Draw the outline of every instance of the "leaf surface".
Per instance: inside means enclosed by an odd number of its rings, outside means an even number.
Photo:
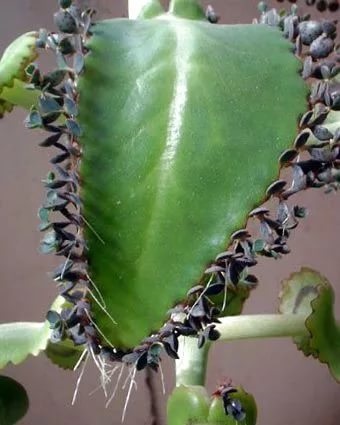
[[[24,361],[29,354],[36,356],[43,350],[45,349],[49,340],[51,333],[49,322],[45,321],[46,322],[19,322],[0,324],[0,369],[4,367],[10,362],[16,365]],[[58,311],[64,302],[64,298],[58,297],[51,308]]]
[[[61,341],[57,343],[53,343],[49,341],[47,346],[45,350],[45,355],[56,365],[64,369],[69,369],[73,370],[75,366],[80,358],[84,349],[84,346],[75,346],[71,340],[67,339]]]
[[[306,87],[298,74],[299,64],[292,54],[290,45],[277,30],[261,25],[222,26],[165,15],[155,19],[135,21],[120,19],[101,22],[93,27],[85,71],[80,82],[80,122],[83,128],[82,195],[86,220],[89,224],[86,235],[88,241],[90,274],[104,298],[109,312],[117,322],[117,327],[94,302],[93,307],[97,325],[116,347],[133,347],[165,321],[167,310],[184,298],[188,289],[199,281],[205,268],[227,245],[231,233],[244,225],[249,211],[264,200],[266,187],[277,177],[279,154],[292,144],[296,132],[298,115],[305,110]]]
[[[36,103],[37,97],[36,91],[30,91],[26,90],[23,83],[27,78],[25,74],[25,69],[37,56],[37,51],[35,45],[38,36],[38,32],[30,32],[20,36],[7,47],[0,59],[0,119],[6,111],[8,112],[17,104],[29,109],[32,105]]]
[[[315,358],[318,358],[320,362],[327,364],[331,373],[336,380],[340,382],[340,329],[334,317],[334,293],[332,287],[326,278],[316,271],[308,268],[302,268],[300,272],[294,273],[286,280],[283,283],[283,288],[280,295],[280,312],[284,314],[301,314],[306,316],[305,324],[308,334],[293,339],[299,349],[307,356],[311,355]]]

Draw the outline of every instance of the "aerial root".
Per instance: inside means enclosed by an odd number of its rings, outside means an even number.
[[[100,329],[96,323],[93,320],[90,315],[89,311],[86,309],[84,309],[85,312],[92,325],[106,341],[110,346],[111,347],[113,348],[113,344],[110,341]]]
[[[119,368],[119,366],[117,365],[113,367],[112,368],[109,372],[108,372],[106,376],[107,376],[107,383],[108,385],[111,381],[115,373]],[[99,390],[102,389],[102,384],[100,384],[89,393],[89,396],[91,396]],[[107,393],[105,395],[107,398]]]
[[[107,316],[112,322],[115,325],[117,325],[117,323],[107,310],[106,307],[104,307],[96,297],[91,289],[92,288],[87,288],[87,290],[91,295],[94,300],[97,304]]]
[[[107,396],[106,386],[109,381],[108,376],[106,369],[106,363],[102,360],[100,356],[96,356],[91,345],[89,345],[91,356],[96,366],[100,373],[100,378],[101,388],[102,388],[106,398]]]
[[[90,356],[88,355],[88,351],[86,348],[82,354],[74,370],[79,366],[78,363],[80,364],[80,363],[84,357],[85,356],[86,356],[85,360],[81,369],[81,371],[77,380],[76,385],[73,396],[71,404],[73,406],[75,403],[79,389],[85,370],[88,360]]]
[[[81,217],[81,218],[84,222],[89,228],[102,244],[105,245],[105,241],[104,240],[98,233],[94,228],[86,219],[82,214]]]
[[[194,303],[191,307],[187,315],[187,317],[191,317],[190,316],[194,308],[199,302],[206,292],[213,281],[213,275],[211,275],[207,284],[204,289],[200,294]]]
[[[137,389],[137,385],[135,381],[135,377],[137,370],[136,366],[134,364],[132,367],[132,374],[130,371],[129,376],[130,377],[131,375],[130,382],[126,398],[123,410],[121,421],[124,422],[125,417],[129,400],[130,398],[133,386]]]
[[[73,369],[73,371],[76,371],[83,360],[85,356],[88,352],[88,351],[86,348],[82,353],[76,364]]]
[[[110,397],[106,403],[105,407],[106,409],[114,398],[118,389],[119,385],[120,382],[123,374],[125,365],[123,363],[120,368],[120,372],[117,379],[116,384],[112,393]]]
[[[92,297],[97,304],[108,317],[112,322],[115,326],[117,323],[107,310],[107,307],[104,299],[98,287],[95,283],[91,278],[87,272],[86,276],[89,281],[93,287],[96,291],[100,300],[98,299],[90,287],[87,288]]]
[[[166,391],[165,387],[165,383],[163,371],[161,363],[159,363],[159,368],[161,380],[162,388],[163,395],[165,395]]]

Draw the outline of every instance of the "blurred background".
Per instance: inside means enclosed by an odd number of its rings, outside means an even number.
[[[37,146],[43,136],[37,132],[25,130],[22,124],[25,111],[17,111],[0,122],[1,156],[0,177],[0,239],[2,243],[0,262],[0,322],[15,321],[42,321],[49,305],[56,295],[55,285],[47,274],[56,264],[55,258],[40,255],[37,249],[40,237],[36,213],[43,198],[42,178],[49,172],[48,158],[50,154]],[[216,343],[211,352],[207,382],[210,393],[225,377],[231,377],[236,384],[240,384],[254,394],[258,404],[260,425],[340,425],[340,386],[331,377],[326,366],[302,355],[289,339],[263,341],[245,341],[226,344]],[[340,253],[338,240],[340,233],[340,196],[335,194],[325,195],[320,191],[310,191],[300,196],[298,202],[308,208],[309,214],[290,239],[291,254],[280,260],[262,260],[256,270],[261,285],[253,293],[245,308],[246,313],[271,313],[276,311],[280,281],[304,265],[317,269],[333,283],[337,297],[337,313],[340,318]],[[78,374],[57,368],[42,355],[38,358],[30,357],[23,365],[7,367],[3,373],[16,379],[24,385],[30,397],[30,411],[20,423],[24,425],[93,425],[119,424],[126,393],[123,389],[106,410],[103,393],[88,394],[98,385],[99,377],[94,365],[88,369],[84,377],[75,406],[70,406]],[[1,3],[0,22],[0,52],[17,36],[26,31],[43,27],[53,29],[53,13],[56,9],[57,0],[13,0]],[[224,23],[247,23],[257,16],[257,0],[210,0]],[[132,394],[125,421],[126,425],[150,425],[150,406],[143,374],[139,374],[137,391]],[[91,0],[78,2],[98,9],[98,17],[120,17],[127,15],[127,0]],[[166,392],[170,392],[174,384],[174,363],[165,357],[163,364]],[[164,414],[166,396],[160,395],[161,408]],[[159,378],[159,390],[161,395],[161,383]]]

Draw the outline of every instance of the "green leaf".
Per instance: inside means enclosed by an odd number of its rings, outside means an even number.
[[[0,60],[0,119],[6,111],[10,112],[14,105],[20,105],[29,110],[32,105],[37,103],[38,91],[34,90],[28,90],[24,87],[27,80],[27,76],[25,72],[26,67],[37,57],[37,51],[35,45],[38,36],[38,32],[30,32],[20,36],[10,44],[4,52]]]
[[[84,349],[84,346],[75,346],[73,342],[69,339],[65,339],[65,340],[55,343],[48,342],[48,344],[44,352],[49,359],[55,364],[60,367],[64,369],[69,369],[73,370],[79,359]]]
[[[40,351],[45,349],[50,335],[50,331],[48,323],[20,322],[14,322],[16,323],[2,324],[0,326],[0,340],[1,344],[0,349],[0,368],[5,367],[10,362],[16,365],[24,361],[29,354],[36,356],[40,353]]]
[[[5,376],[0,376],[0,425],[13,425],[25,416],[29,406],[29,400],[26,391],[22,385],[13,379],[9,377]]]
[[[16,365],[24,361],[29,354],[36,356],[43,350],[45,349],[51,334],[50,326],[48,321],[39,323],[31,322],[19,322],[3,324],[0,324],[0,369],[4,367],[10,362]],[[62,297],[58,297],[51,307],[58,312],[65,301]]]
[[[280,296],[280,312],[284,314],[294,313],[302,315],[306,317],[305,325],[308,332],[305,336],[295,337],[294,341],[299,349],[303,351],[306,356],[312,355],[314,358],[318,358],[320,362],[327,364],[331,373],[336,380],[340,381],[340,328],[337,324],[334,315],[334,293],[330,284],[327,279],[316,271],[308,268],[302,268],[300,272],[293,273],[287,280],[283,281],[283,286]]]
[[[207,265],[227,246],[231,234],[244,226],[249,211],[264,200],[266,187],[278,176],[278,156],[294,141],[298,116],[306,107],[306,87],[298,73],[300,65],[291,52],[291,47],[278,30],[262,25],[222,26],[164,15],[159,19],[133,21],[120,19],[96,23],[89,44],[90,53],[86,58],[85,71],[80,80],[79,122],[83,130],[82,143],[85,150],[81,166],[84,215],[89,224],[86,234],[89,250],[90,275],[104,297],[108,312],[118,322],[115,327],[102,309],[93,302],[93,309],[97,325],[114,346],[121,348],[134,346],[164,323],[168,309],[184,298],[188,289],[199,282]]]
[[[38,34],[37,32],[29,32],[22,35],[12,42],[5,50],[1,58],[0,65],[0,91],[5,86],[11,86],[15,78],[23,80],[25,76],[25,70],[28,65],[36,59],[37,55],[37,51],[35,45]]]

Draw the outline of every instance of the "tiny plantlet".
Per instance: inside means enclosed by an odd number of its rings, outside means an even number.
[[[163,374],[160,361],[165,354],[176,360],[176,386],[167,402],[167,425],[256,425],[257,417],[256,396],[230,381],[216,383],[216,391],[209,395],[204,386],[208,353],[214,341],[291,336],[298,349],[326,364],[333,378],[340,381],[340,326],[333,313],[334,295],[329,281],[317,271],[304,267],[290,275],[281,285],[279,314],[242,315],[243,305],[257,285],[256,268],[259,256],[276,259],[289,254],[289,237],[307,213],[297,202],[299,192],[312,188],[336,193],[340,180],[340,50],[336,43],[338,0],[303,1],[319,19],[300,14],[297,3],[280,1],[279,9],[271,9],[260,1],[258,18],[251,24],[220,25],[218,13],[210,4],[205,10],[197,0],[172,0],[166,10],[158,0],[128,0],[128,17],[96,21],[94,9],[83,9],[71,0],[59,0],[54,16],[55,32],[42,29],[19,36],[5,51],[0,61],[0,117],[5,118],[16,106],[27,109],[26,128],[43,130],[45,135],[39,146],[53,151],[50,173],[42,180],[47,192],[38,213],[42,235],[41,254],[55,253],[61,261],[51,275],[56,284],[56,300],[46,310],[46,322],[0,324],[0,367],[24,361],[29,354],[45,353],[55,364],[77,372],[73,404],[88,363],[93,361],[99,372],[107,407],[123,386],[128,393],[122,415],[114,423],[124,419],[136,376],[142,369]],[[28,408],[27,394],[20,385],[0,376],[0,406],[7,405],[0,413],[0,424],[15,424]],[[56,67],[43,74],[38,63],[47,50],[54,54]],[[275,209],[267,209],[265,201],[270,200]],[[250,232],[248,220],[258,225]],[[160,425],[156,413],[152,425]]]

